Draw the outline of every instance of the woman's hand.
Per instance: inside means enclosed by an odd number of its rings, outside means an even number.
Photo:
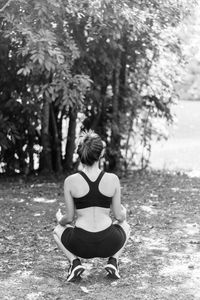
[[[61,210],[60,207],[56,213],[56,217],[58,224],[60,222],[63,217],[63,213],[62,215]]]
[[[67,214],[62,215],[64,214],[62,214],[60,209],[59,208],[56,214],[56,218],[58,223],[62,226],[64,226],[68,224],[72,223],[73,219],[72,221],[68,218]]]

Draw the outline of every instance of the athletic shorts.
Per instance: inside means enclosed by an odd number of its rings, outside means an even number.
[[[106,258],[112,256],[122,248],[126,240],[126,235],[122,227],[117,224],[112,224],[111,226],[104,230],[97,232],[89,232],[81,228],[77,227],[69,227],[65,229],[61,237],[61,241],[65,248],[72,253],[77,256],[83,258],[92,258],[97,257]]]

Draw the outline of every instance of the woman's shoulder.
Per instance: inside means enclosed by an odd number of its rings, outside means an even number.
[[[104,174],[109,177],[112,178],[118,178],[118,176],[114,173],[104,171]]]
[[[66,177],[64,183],[67,184],[73,184],[75,182],[76,184],[78,180],[79,181],[81,177],[80,172],[76,172],[76,173],[70,175]],[[106,172],[104,171],[103,177],[108,181],[110,182],[108,183],[118,183],[119,181],[119,177],[114,173]]]
[[[119,177],[114,173],[104,172],[104,174],[105,178],[113,183],[119,183]]]
[[[65,186],[67,183],[68,185],[74,183],[72,182],[78,181],[76,180],[80,177],[79,172],[75,172],[77,173],[74,173],[70,175],[69,175],[65,178],[64,182]]]

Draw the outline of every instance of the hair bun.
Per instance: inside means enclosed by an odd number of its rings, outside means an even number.
[[[94,132],[93,130],[88,130],[90,131],[85,131],[81,134],[80,138],[77,152],[82,163],[90,166],[93,165],[94,162],[99,160],[103,147],[103,143],[99,135]]]

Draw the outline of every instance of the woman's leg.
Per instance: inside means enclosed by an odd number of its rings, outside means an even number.
[[[85,268],[85,267],[81,265],[80,259],[64,247],[64,246],[61,241],[61,237],[64,231],[67,227],[74,227],[70,225],[65,226],[61,226],[59,223],[54,230],[53,233],[54,238],[58,246],[63,252],[66,256],[70,262],[70,268],[68,274],[67,281],[71,281],[75,279],[80,278],[80,275],[84,272]]]
[[[126,239],[124,244],[121,249],[117,252],[111,257],[108,260],[108,262],[105,268],[109,275],[110,276],[114,279],[119,279],[120,277],[118,265],[118,260],[124,248],[125,247],[130,235],[130,228],[129,224],[125,221],[121,222],[117,222],[117,221],[112,224],[117,224],[122,227],[126,235]]]
[[[59,223],[54,230],[53,233],[53,234],[55,241],[60,249],[61,249],[71,263],[72,263],[73,260],[77,258],[77,256],[76,256],[65,248],[61,241],[61,237],[64,231],[67,227],[72,227],[71,225],[67,225],[65,228],[65,226],[61,226]]]
[[[113,257],[117,259],[118,260],[122,253],[125,247],[130,236],[130,226],[126,221],[120,222],[117,221],[112,224],[117,224],[122,227],[126,235],[126,239],[124,244],[121,249],[112,256]]]

